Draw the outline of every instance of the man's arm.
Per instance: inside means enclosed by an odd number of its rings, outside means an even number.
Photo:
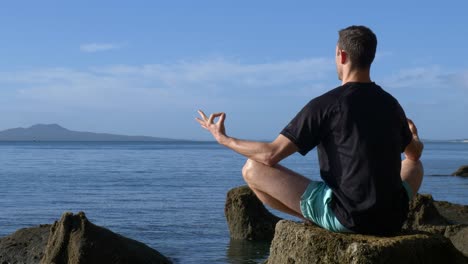
[[[224,128],[225,113],[217,113],[213,114],[208,118],[203,112],[199,110],[200,118],[195,119],[201,124],[199,125],[211,132],[217,142],[223,145],[248,158],[272,167],[288,156],[297,151],[296,145],[283,135],[279,135],[272,143],[242,140],[227,136]],[[216,124],[213,120],[219,116],[219,120]]]
[[[416,127],[412,120],[408,119],[408,123],[410,130],[412,133],[413,137],[411,141],[407,146],[404,151],[406,158],[410,160],[417,161],[420,159],[424,147],[422,142],[419,140],[417,128]]]

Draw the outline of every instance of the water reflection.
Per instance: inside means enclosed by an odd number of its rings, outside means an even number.
[[[231,239],[228,247],[226,252],[227,256],[228,263],[233,264],[252,264],[263,263],[267,259],[269,252],[270,242],[247,241],[243,240],[235,240]]]

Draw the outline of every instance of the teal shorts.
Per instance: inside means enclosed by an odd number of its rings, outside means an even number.
[[[349,233],[353,233],[353,232],[341,224],[332,210],[330,206],[332,199],[332,190],[323,182],[315,181],[311,181],[301,198],[300,205],[303,216],[321,227],[334,232]],[[407,193],[410,200],[413,198],[412,190],[407,182],[403,182],[403,185]]]

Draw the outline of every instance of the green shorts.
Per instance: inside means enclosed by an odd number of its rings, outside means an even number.
[[[321,227],[334,232],[349,233],[353,233],[353,232],[341,224],[332,210],[330,206],[332,198],[332,190],[323,182],[315,181],[311,181],[301,198],[300,205],[303,216]],[[413,198],[412,190],[407,182],[403,182],[403,185],[407,193],[410,200]]]

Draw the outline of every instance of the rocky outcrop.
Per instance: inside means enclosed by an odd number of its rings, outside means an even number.
[[[468,165],[464,165],[466,166],[462,166],[456,171],[451,175],[456,176],[468,177]]]
[[[254,240],[260,238],[269,238],[273,235],[271,229],[276,225],[274,236],[270,249],[270,256],[267,263],[428,263],[467,263],[468,251],[468,206],[458,205],[446,202],[435,202],[430,195],[416,195],[410,203],[410,212],[401,234],[393,237],[379,237],[354,234],[341,234],[330,232],[314,225],[285,221],[281,221],[267,210],[247,186],[243,186],[230,190],[227,196],[225,211],[232,239]]]
[[[270,250],[270,256],[267,263],[468,263],[468,227],[465,223],[468,219],[467,206],[457,205],[445,202],[435,202],[430,195],[418,195],[410,202],[410,212],[401,234],[391,237],[379,237],[354,234],[345,234],[333,233],[313,225],[306,225],[289,221],[282,221],[277,224],[276,231]],[[436,208],[442,208],[441,212]]]
[[[452,224],[463,224],[468,225],[468,205],[460,205],[444,201],[433,201],[434,204],[438,212],[446,219]]]
[[[9,236],[0,240],[0,263],[6,263],[75,264],[83,263],[92,264],[104,264],[108,263],[117,264],[170,263],[172,262],[157,251],[140,242],[124,237],[102,227],[97,226],[88,221],[84,213],[81,212],[75,215],[68,213],[63,214],[60,221],[56,222],[51,226],[43,226],[20,230]]]
[[[269,212],[248,186],[242,186],[230,190],[227,195],[225,207],[225,214],[229,228],[231,238],[233,239],[256,240],[254,241],[271,240],[273,237],[276,224],[280,219]]]
[[[0,263],[39,263],[44,254],[44,250],[47,244],[49,235],[50,225],[43,225],[35,227],[21,229],[6,237],[0,238]]]
[[[409,231],[420,231],[444,236],[449,239],[458,250],[468,257],[468,206],[454,204],[446,202],[435,202],[431,195],[423,195],[417,194],[410,203],[410,211],[406,222],[403,228]]]
[[[270,256],[266,262],[270,264],[283,263],[305,263],[310,264],[317,263],[360,263],[365,264],[386,263],[467,263],[466,258],[454,248],[450,240],[442,236],[424,233],[409,234],[391,237],[379,237],[363,235],[333,233],[314,225],[282,220],[276,225],[276,232],[270,248]]]
[[[417,230],[418,229],[425,226],[446,226],[450,224],[448,220],[440,214],[435,205],[433,199],[431,195],[424,195],[416,194],[410,202],[409,207],[409,211],[407,220],[404,225],[403,229]]]
[[[468,226],[466,225],[457,225],[455,226],[448,226],[445,230],[443,235],[449,239],[455,247],[458,250],[467,257],[468,257]]]

